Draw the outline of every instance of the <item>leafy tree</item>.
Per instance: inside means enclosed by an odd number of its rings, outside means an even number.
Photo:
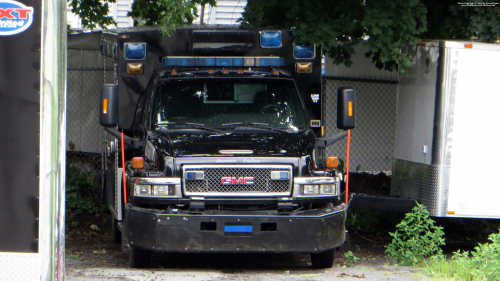
[[[453,0],[436,1],[432,0],[347,0],[340,1],[310,0],[249,0],[241,21],[244,26],[253,26],[277,28],[293,28],[296,41],[304,41],[322,46],[325,53],[329,55],[336,64],[352,65],[350,58],[354,51],[353,47],[368,38],[364,44],[370,49],[366,56],[371,57],[377,67],[395,71],[399,67],[409,64],[408,58],[399,52],[402,47],[418,43],[421,39],[469,39],[475,35],[480,41],[491,42],[500,38],[499,5],[473,5],[474,1],[468,0],[463,2],[471,4],[462,6]]]
[[[116,3],[116,0],[107,0],[103,1],[99,0],[68,0],[69,5],[72,9],[72,12],[80,17],[82,21],[82,26],[92,29],[96,28],[98,26],[105,27],[109,25],[116,24],[112,17],[108,16],[109,10],[109,3]]]
[[[158,25],[161,31],[168,34],[178,25],[188,24],[192,23],[194,19],[198,17],[198,12],[196,4],[216,6],[216,0],[133,0],[132,9],[127,15],[142,20],[145,25]],[[68,0],[73,13],[77,15],[81,18],[83,26],[88,28],[93,29],[99,26],[105,28],[109,25],[117,25],[111,16],[108,16],[109,8],[109,3],[116,3],[116,0]]]
[[[208,4],[212,6],[216,6],[216,0],[134,0],[132,7],[132,11],[127,14],[134,18],[140,18],[143,20],[145,25],[158,25],[164,34],[170,34],[171,31],[175,30],[176,26],[186,24],[191,24],[196,17],[198,17],[198,11],[196,7],[197,4],[204,5]]]

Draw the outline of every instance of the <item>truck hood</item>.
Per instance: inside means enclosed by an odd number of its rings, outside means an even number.
[[[241,151],[252,151],[248,155],[264,157],[269,156],[292,157],[298,157],[310,154],[314,148],[316,139],[314,133],[310,130],[296,132],[289,132],[249,133],[251,132],[232,134],[191,134],[163,133],[156,139],[151,141],[158,153],[164,156],[184,157],[189,156],[241,156]],[[231,151],[237,151],[232,154]]]

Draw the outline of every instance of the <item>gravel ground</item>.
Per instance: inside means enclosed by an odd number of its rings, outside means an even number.
[[[152,268],[145,270],[129,269],[127,263],[128,259],[127,255],[121,253],[119,245],[113,242],[110,236],[89,239],[67,237],[66,242],[66,280],[201,280],[205,281],[232,280],[431,280],[419,268],[395,266],[383,254],[384,249],[382,245],[360,238],[352,238],[335,253],[335,263],[332,268],[319,270],[311,267],[309,255],[301,254],[154,254],[152,262]],[[360,260],[352,267],[346,267],[343,252],[352,251]]]

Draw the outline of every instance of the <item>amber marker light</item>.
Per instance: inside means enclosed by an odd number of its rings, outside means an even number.
[[[208,74],[213,74],[216,72],[212,69],[209,69],[208,72]]]
[[[171,75],[175,75],[179,73],[174,69],[171,71]]]
[[[244,73],[243,69],[238,69],[237,72],[239,74],[243,74]]]
[[[455,211],[449,211],[446,213],[453,215],[455,214]]]
[[[224,74],[229,74],[229,69],[223,69],[222,72]]]
[[[296,72],[299,73],[312,73],[312,63],[296,63]]]
[[[275,75],[279,75],[279,71],[278,70],[274,70],[273,73]]]
[[[338,157],[334,156],[328,156],[326,160],[326,167],[331,170],[337,168],[338,166],[339,160],[338,162]]]
[[[144,158],[142,157],[134,157],[132,160],[132,167],[135,169],[143,169],[144,167]]]
[[[467,48],[473,48],[473,44],[465,44],[464,47]]]
[[[127,73],[130,74],[143,74],[143,64],[141,63],[128,63],[127,66]]]
[[[103,114],[107,114],[108,100],[109,99],[103,99]]]

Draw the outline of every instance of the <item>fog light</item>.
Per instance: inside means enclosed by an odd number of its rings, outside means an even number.
[[[317,185],[304,185],[303,190],[303,194],[306,195],[318,195],[319,193],[319,186]]]
[[[335,185],[331,184],[322,184],[324,185],[320,185],[320,194],[336,194],[336,190]]]
[[[135,188],[135,195],[138,196],[150,196],[151,194],[151,186],[149,185],[136,185]]]
[[[154,185],[153,188],[153,195],[158,196],[166,196],[170,194],[169,190],[169,186],[165,185]]]

